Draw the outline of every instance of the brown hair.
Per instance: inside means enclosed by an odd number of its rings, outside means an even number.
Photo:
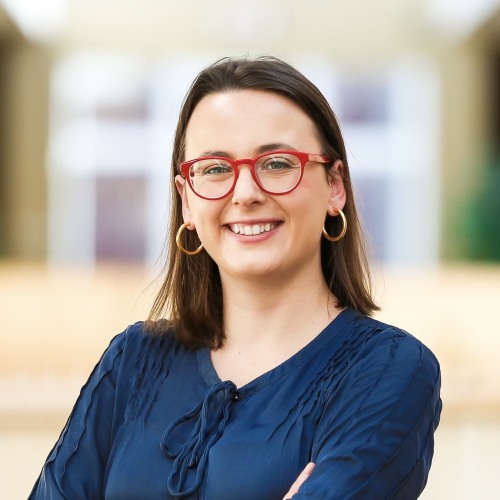
[[[175,135],[172,159],[171,216],[167,247],[166,276],[151,309],[146,327],[148,331],[163,333],[172,327],[179,342],[191,348],[205,347],[218,348],[223,344],[224,338],[222,307],[222,287],[217,265],[205,251],[191,258],[177,250],[175,239],[176,233],[183,221],[181,200],[175,186],[175,177],[179,172],[179,164],[184,161],[186,130],[193,111],[202,98],[210,94],[245,89],[267,90],[285,96],[299,106],[315,123],[324,154],[332,160],[342,160],[344,167],[341,173],[346,191],[346,203],[343,210],[348,222],[348,230],[344,238],[334,244],[323,237],[321,245],[321,263],[325,280],[337,300],[338,307],[351,307],[367,315],[378,309],[372,297],[370,276],[361,229],[354,201],[345,147],[337,120],[328,102],[315,85],[289,64],[277,58],[267,56],[254,59],[242,58],[224,58],[209,66],[199,73],[188,91],[182,106]],[[341,217],[327,217],[325,228],[332,236],[341,232]],[[200,244],[195,231],[184,231],[183,244],[185,248],[195,248]],[[170,319],[157,321],[165,315]]]

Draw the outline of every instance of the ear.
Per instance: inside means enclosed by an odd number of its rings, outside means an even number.
[[[346,202],[346,194],[343,179],[343,171],[344,167],[341,160],[337,160],[332,166],[329,173],[330,194],[327,213],[331,216],[339,215],[335,211],[335,209],[343,209]]]
[[[188,226],[188,229],[193,230],[196,228],[192,220],[191,212],[189,206],[189,202],[188,198],[187,193],[188,186],[185,178],[180,175],[176,175],[175,180],[175,184],[178,192],[181,198],[182,206],[182,213],[184,222],[191,222],[190,226]]]

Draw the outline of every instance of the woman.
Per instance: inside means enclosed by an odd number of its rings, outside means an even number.
[[[47,461],[30,498],[111,499],[198,498],[207,499],[356,499],[416,498],[425,486],[433,452],[433,437],[441,411],[439,365],[430,351],[411,335],[368,317],[377,308],[370,293],[369,276],[351,186],[345,148],[334,114],[317,88],[295,69],[280,60],[269,58],[224,59],[205,69],[197,77],[184,101],[176,133],[172,164],[173,193],[169,256],[166,277],[147,322],[133,325],[113,340],[86,384],[60,438]]]

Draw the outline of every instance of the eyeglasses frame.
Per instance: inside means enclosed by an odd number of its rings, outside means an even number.
[[[194,194],[203,199],[214,201],[222,199],[228,196],[233,192],[240,174],[239,165],[249,165],[252,177],[261,190],[267,194],[276,195],[284,195],[289,193],[296,189],[301,183],[306,165],[311,162],[325,164],[333,162],[328,156],[321,154],[309,153],[293,150],[272,150],[263,153],[253,158],[239,159],[234,160],[230,158],[222,156],[205,156],[183,162],[180,165],[180,173],[187,181]],[[300,176],[295,186],[286,191],[277,193],[268,190],[263,187],[255,171],[256,162],[261,158],[273,154],[290,154],[295,156],[299,159],[301,167]],[[228,192],[222,196],[211,198],[203,196],[196,192],[191,182],[189,172],[192,165],[199,161],[208,159],[221,160],[227,161],[233,168],[235,172],[234,180],[232,185]]]

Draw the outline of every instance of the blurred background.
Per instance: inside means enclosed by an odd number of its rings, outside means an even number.
[[[444,409],[428,486],[422,499],[498,499],[500,432],[500,330],[498,312],[500,301],[500,0],[379,0],[375,1],[279,0],[0,0],[0,471],[3,499],[26,498],[90,371],[113,336],[146,315],[157,285],[158,263],[167,226],[169,186],[168,173],[173,131],[180,103],[191,80],[204,65],[225,55],[275,54],[294,64],[321,88],[339,117],[350,154],[350,165],[376,271],[377,298],[383,309],[377,317],[411,331],[434,351],[442,364]]]

